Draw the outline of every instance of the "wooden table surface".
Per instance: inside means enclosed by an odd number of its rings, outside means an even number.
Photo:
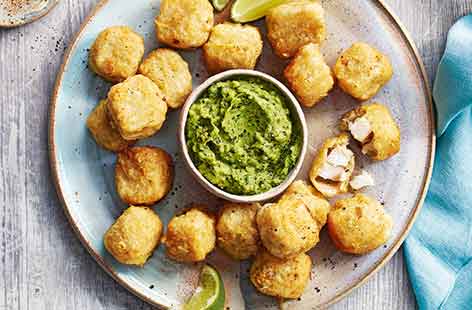
[[[44,310],[67,309],[109,309],[148,309],[152,308],[121,287],[100,268],[82,246],[69,225],[56,195],[49,171],[47,139],[48,125],[48,107],[54,83],[65,49],[82,22],[98,0],[61,0],[57,7],[47,16],[37,22],[20,28],[0,30],[0,148],[1,171],[0,184],[0,259],[0,310],[19,309]],[[421,54],[431,81],[444,48],[446,35],[449,28],[458,18],[472,12],[472,0],[386,0],[410,32]],[[401,250],[387,264],[364,285],[332,308],[338,309],[414,309],[416,304],[408,279]]]

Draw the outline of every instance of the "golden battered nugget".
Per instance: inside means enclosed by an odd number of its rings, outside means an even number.
[[[117,162],[115,168],[115,180],[117,192],[122,200],[130,204],[151,205],[162,199],[171,190],[173,179],[173,169],[171,156],[163,150],[156,147],[147,146],[143,147],[132,147],[124,150],[118,154]]]
[[[388,241],[391,234],[393,223],[392,219],[389,215],[385,213],[383,206],[376,200],[362,194],[357,194],[353,197],[339,200],[335,203],[333,210],[328,214],[328,228],[329,234],[336,247],[341,251],[353,254],[365,254],[377,248]]]
[[[329,91],[334,87],[334,79],[330,68],[326,63],[320,51],[319,47],[316,44],[310,43],[300,48],[296,55],[291,61],[284,71],[284,75],[288,82],[290,87],[294,92],[302,104],[307,107],[312,107],[322,99],[327,96]]]
[[[166,118],[167,106],[163,99],[163,95],[156,84],[143,75],[137,75],[127,79],[123,82],[115,85],[109,90],[107,106],[108,114],[115,128],[117,128],[123,138],[127,140],[134,140],[149,137],[156,133],[162,126]]]
[[[246,204],[226,203],[220,212],[216,228],[218,246],[224,250],[231,258],[239,260],[246,259],[256,254],[258,248],[259,238],[256,222],[256,213],[259,207],[259,204]]]
[[[302,295],[310,278],[312,263],[310,256],[304,253],[302,253],[288,260],[278,258],[272,255],[263,249],[259,249],[255,259],[250,269],[250,277],[251,281],[258,291],[264,294],[276,297],[285,298],[297,298]]]
[[[339,136],[327,139],[323,144],[314,159],[309,174],[310,180],[314,187],[326,197],[332,197],[338,194],[347,192],[349,187],[349,181],[355,166],[355,158],[353,153],[348,147],[349,137],[346,133]]]
[[[203,45],[207,40],[214,22],[213,8],[208,0],[162,0],[160,4],[160,11],[155,21],[157,37],[159,41],[172,47],[186,49],[199,47]]]
[[[250,25],[245,25],[229,23],[225,23],[214,26],[211,32],[208,42],[203,46],[204,58],[208,71],[213,73],[231,69],[254,69],[257,61],[262,52],[263,42],[258,28]]]
[[[312,210],[307,204],[302,195],[287,195],[275,203],[270,203],[263,206],[258,212],[256,218],[257,225],[262,243],[267,250],[273,255],[277,257],[287,259],[309,250],[315,246],[319,241],[319,234],[321,226],[312,214]]]
[[[309,210],[311,215],[317,222],[320,230],[326,224],[327,216],[330,210],[330,206],[329,202],[325,199],[321,193],[317,191],[314,187],[301,180],[297,180],[290,185],[284,193],[281,199],[283,199],[291,196],[295,196],[303,201]]]
[[[192,91],[192,77],[187,62],[176,52],[170,49],[162,48],[158,48],[149,54],[140,66],[139,71],[141,74],[151,79],[159,88],[164,96],[164,100],[169,108],[178,108],[183,105],[187,97]]]
[[[180,262],[196,262],[204,260],[209,253],[214,249],[216,240],[215,227],[215,220],[213,216],[206,212],[200,207],[194,207],[182,214],[174,216],[168,224],[166,235],[163,242],[166,247],[166,255],[170,258]]]
[[[333,70],[339,85],[344,91],[353,97],[362,100],[366,100],[374,96],[391,78],[393,74],[393,69],[388,57],[382,54],[381,52],[365,43],[359,42],[354,44],[342,53],[337,60]]]
[[[119,262],[125,264],[143,266],[152,253],[159,243],[162,231],[162,223],[158,215],[151,209],[146,207],[130,206],[116,221],[106,232],[104,238],[104,245],[108,252]]]
[[[305,1],[296,1],[280,5],[270,10],[266,17],[266,22],[268,34],[268,38],[275,52],[279,57],[286,58],[294,56],[300,48],[307,44],[311,43],[320,44],[326,39],[326,30],[324,14],[324,10],[319,2]]]
[[[113,82],[120,82],[136,74],[140,62],[144,54],[144,41],[143,37],[135,32],[130,28],[126,26],[113,26],[102,31],[98,36],[90,49],[89,56],[89,67],[97,74],[107,80]]]
[[[101,146],[106,149],[114,152],[118,152],[126,148],[130,145],[134,143],[134,141],[130,141],[123,139],[118,131],[111,124],[108,115],[106,106],[107,102],[106,100],[101,100],[95,108],[90,114],[87,119],[87,126],[93,137],[97,143]]]
[[[362,145],[362,152],[375,160],[384,160],[398,153],[400,149],[400,131],[387,106],[377,103],[371,104],[364,104],[343,116],[340,126],[342,130],[350,132],[354,139]]]

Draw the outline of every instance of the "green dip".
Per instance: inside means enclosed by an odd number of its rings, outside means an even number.
[[[282,183],[296,163],[302,149],[302,135],[300,125],[294,118],[288,106],[286,97],[280,90],[270,83],[258,78],[241,77],[230,80],[218,82],[210,86],[206,92],[190,107],[185,131],[187,147],[193,162],[202,175],[213,184],[230,193],[241,195],[250,195],[265,192]]]

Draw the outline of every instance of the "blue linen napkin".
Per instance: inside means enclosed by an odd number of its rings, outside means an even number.
[[[445,53],[439,65],[433,91],[437,114],[437,144],[436,159],[430,187],[422,210],[404,245],[404,254],[410,278],[420,309],[456,309],[465,310],[472,309],[472,14],[460,19],[449,31]]]

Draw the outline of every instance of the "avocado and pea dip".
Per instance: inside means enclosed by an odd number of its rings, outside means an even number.
[[[190,107],[185,129],[186,143],[193,162],[202,175],[213,184],[230,193],[241,195],[251,195],[265,192],[282,183],[296,163],[300,154],[302,146],[302,132],[299,124],[294,118],[288,106],[286,97],[280,90],[270,83],[258,78],[239,77],[229,80],[217,82],[209,87],[205,93]]]

